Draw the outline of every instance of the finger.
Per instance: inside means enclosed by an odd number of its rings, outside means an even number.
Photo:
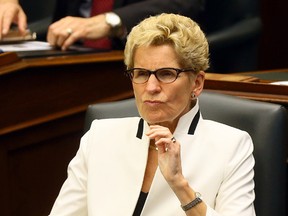
[[[151,135],[157,133],[160,135],[160,134],[164,135],[168,135],[171,134],[170,130],[167,128],[162,126],[156,125],[152,125],[151,124],[150,129],[147,133],[147,135]]]
[[[168,149],[167,144],[166,142],[160,141],[162,139],[158,140],[159,141],[155,142],[156,147],[158,150],[158,152],[159,154],[166,153]]]
[[[78,40],[80,39],[80,37],[78,33],[77,32],[73,32],[73,33],[68,36],[70,37],[67,37],[63,44],[61,48],[62,50],[66,50],[73,44]]]
[[[3,17],[0,16],[0,39],[2,39],[2,35],[3,31],[2,26],[3,26],[2,21],[3,23]]]
[[[56,44],[57,39],[53,32],[53,29],[52,31],[51,26],[49,26],[46,39],[49,44],[53,46],[57,45]]]
[[[155,142],[155,144],[160,151],[160,153],[166,152],[170,149],[170,145],[171,141],[169,138],[160,138],[159,140]]]
[[[25,34],[27,27],[27,18],[24,12],[22,11],[20,12],[19,13],[18,22],[18,26],[19,32],[23,35]]]
[[[57,40],[56,44],[57,46],[62,48],[66,40],[72,35],[73,31],[71,28],[67,28],[67,29],[60,31],[62,32],[58,34]]]
[[[57,45],[57,41],[60,34],[62,30],[67,28],[64,26],[63,28],[63,23],[62,25],[63,19],[61,19],[61,20],[52,24],[48,27],[47,40],[48,43],[50,43],[50,45],[55,46]]]
[[[167,148],[166,147],[161,145],[159,147],[157,144],[158,154],[163,154],[167,152]]]
[[[174,136],[172,137],[171,138],[172,143],[176,143],[176,139]]]
[[[6,13],[4,12],[1,22],[2,26],[0,27],[1,29],[1,33],[2,35],[6,35],[8,33],[13,20],[13,18],[12,13]]]
[[[149,134],[146,135],[151,139],[155,139],[156,141],[161,138],[167,138],[171,139],[172,136],[173,138],[173,136],[169,130],[151,130]]]
[[[156,140],[155,145],[159,146],[160,148],[160,146],[166,150],[164,151],[172,150],[173,150],[173,149],[177,151],[179,144],[174,136],[170,138],[160,138],[157,142]]]
[[[50,28],[47,35],[47,40],[49,44],[50,42],[50,45],[55,46],[61,47],[63,45],[64,41],[69,35],[69,34],[66,29],[60,28],[54,28],[51,30]]]
[[[74,25],[75,19],[73,19],[70,17],[66,17],[50,25],[48,29],[47,40],[51,45],[62,47],[64,44],[67,38],[71,36],[72,33],[74,33],[74,29],[75,29]]]

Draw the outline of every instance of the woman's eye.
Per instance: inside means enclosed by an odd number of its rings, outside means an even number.
[[[159,71],[160,73],[158,74],[162,77],[174,77],[175,75],[172,71],[166,70],[162,70],[164,71]]]

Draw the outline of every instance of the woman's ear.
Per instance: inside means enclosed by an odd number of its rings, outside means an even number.
[[[201,71],[196,74],[195,83],[195,87],[193,93],[196,96],[194,97],[198,97],[201,93],[204,87],[205,76],[205,72],[203,71]]]

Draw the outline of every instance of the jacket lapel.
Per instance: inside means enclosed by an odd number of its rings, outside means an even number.
[[[117,155],[121,155],[121,158],[113,158],[111,163],[118,163],[112,166],[119,168],[114,169],[112,173],[109,173],[109,178],[113,179],[114,184],[108,184],[111,185],[106,193],[106,195],[108,191],[108,195],[114,198],[110,200],[117,200],[117,202],[113,202],[113,207],[111,207],[111,203],[107,202],[108,201],[101,203],[106,206],[102,209],[109,209],[109,214],[102,212],[107,215],[132,215],[140,194],[144,177],[147,161],[148,156],[149,140],[147,136],[145,136],[144,131],[147,130],[147,125],[141,118],[138,122],[138,128],[134,136],[130,136],[127,140],[127,145],[125,145],[120,148],[114,149],[117,151]],[[131,125],[123,125],[123,128],[132,127],[136,128],[134,123],[129,122],[127,123]],[[103,185],[107,185],[108,179],[103,179]],[[103,191],[99,194],[103,194],[106,192]]]

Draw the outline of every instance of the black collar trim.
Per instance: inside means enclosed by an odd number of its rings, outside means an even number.
[[[200,118],[200,112],[198,109],[198,111],[193,119],[188,131],[188,134],[193,135],[194,135],[196,128]],[[136,136],[137,138],[142,139],[143,133],[144,124],[144,120],[141,118],[138,124],[138,128]]]
[[[144,120],[141,118],[138,124],[138,130],[136,136],[137,138],[142,139],[143,133],[144,124]]]
[[[200,118],[200,112],[198,109],[198,111],[193,119],[188,131],[188,134],[193,135],[194,135],[196,128]]]

